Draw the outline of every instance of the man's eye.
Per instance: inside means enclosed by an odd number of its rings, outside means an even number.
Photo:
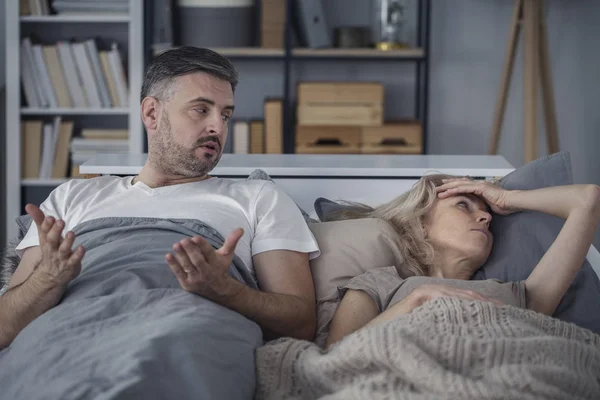
[[[226,115],[222,115],[223,122],[224,121],[229,121],[231,117],[232,116]]]
[[[457,203],[457,205],[466,209],[470,208],[468,207],[468,203],[464,201],[461,201]]]
[[[198,108],[194,109],[194,110],[199,113],[204,114],[208,111],[207,110],[203,108]]]

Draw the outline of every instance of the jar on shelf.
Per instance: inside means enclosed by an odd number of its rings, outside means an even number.
[[[373,37],[375,45],[379,50],[390,50],[404,48],[408,47],[407,33],[406,0],[374,0],[374,16]]]

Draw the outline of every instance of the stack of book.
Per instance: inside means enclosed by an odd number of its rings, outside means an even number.
[[[102,51],[98,49],[94,38],[79,42],[60,41],[53,45],[33,44],[29,36],[21,39],[21,50],[20,54],[23,71],[21,77],[26,102],[29,107],[40,108],[104,108],[127,107],[129,95],[127,81],[120,52],[117,43],[112,43],[110,50]]]
[[[107,153],[114,154],[129,153],[128,129],[82,129],[81,133],[81,137],[74,138],[71,142],[71,177],[80,177],[79,170],[80,165],[94,156],[98,154]]]
[[[47,0],[20,0],[20,15],[32,15],[37,16],[46,15],[50,15],[51,11]]]
[[[55,0],[51,2],[53,8],[58,14],[65,15],[96,15],[100,14],[121,15],[127,15],[129,12],[129,0],[104,0],[100,1],[94,0]]]
[[[56,0],[52,1],[52,9],[50,8],[48,0],[20,0],[20,15],[33,15],[37,16],[46,15],[51,15],[53,10],[58,14],[65,15],[124,15],[128,15],[129,11],[129,0]]]

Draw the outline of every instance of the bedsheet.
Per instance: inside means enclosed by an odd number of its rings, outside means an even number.
[[[268,343],[257,350],[257,400],[362,399],[388,399],[433,400],[452,399],[477,400],[481,399],[582,400],[600,399],[600,336],[584,328],[532,311],[510,306],[497,306],[492,303],[451,298],[435,298],[407,314],[386,322],[356,331],[325,351],[313,343],[284,337]]]
[[[262,334],[258,325],[237,313],[201,297],[184,291],[165,262],[164,256],[175,242],[186,236],[201,235],[215,246],[222,244],[224,239],[215,230],[199,221],[140,218],[103,218],[82,223],[74,229],[77,236],[76,245],[83,244],[86,250],[81,274],[70,283],[63,299],[58,305],[30,323],[0,355],[0,399],[160,399],[183,398],[206,399],[247,399],[253,396],[255,385],[254,349],[262,344]],[[230,268],[231,275],[252,287],[256,287],[256,281],[237,257]]]

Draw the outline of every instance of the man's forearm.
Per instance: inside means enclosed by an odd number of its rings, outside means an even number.
[[[7,347],[21,331],[33,320],[48,310],[56,305],[63,295],[66,287],[51,285],[38,278],[37,274],[34,272],[28,279],[21,284],[8,290],[0,298],[0,349]]]
[[[299,296],[263,292],[252,289],[237,281],[232,280],[235,287],[234,294],[222,298],[217,301],[222,305],[236,311],[259,324],[264,332],[268,333],[269,339],[285,336],[308,340],[312,340],[315,334],[316,322],[316,305],[312,302]]]

